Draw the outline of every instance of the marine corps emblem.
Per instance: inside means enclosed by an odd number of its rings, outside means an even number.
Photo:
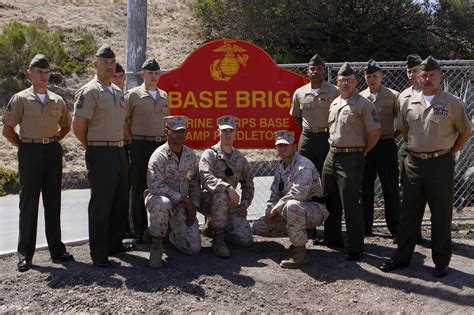
[[[217,48],[212,51],[217,52],[221,52],[225,53],[224,58],[214,60],[210,67],[210,73],[213,79],[217,81],[229,81],[234,75],[238,73],[241,65],[246,67],[246,63],[249,57],[247,54],[241,54],[247,50],[232,43],[236,41],[224,41],[224,45]]]

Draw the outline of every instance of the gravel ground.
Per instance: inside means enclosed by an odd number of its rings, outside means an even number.
[[[35,256],[33,269],[24,273],[15,272],[17,258],[11,255],[0,258],[0,312],[152,312],[156,313],[193,312],[238,313],[242,312],[263,313],[365,312],[454,313],[461,314],[474,313],[474,231],[462,230],[454,233],[454,252],[449,275],[441,279],[433,278],[430,250],[427,246],[417,246],[411,267],[387,275],[376,269],[392,251],[394,246],[383,230],[378,230],[376,236],[366,239],[366,253],[361,262],[347,262],[342,252],[308,244],[311,263],[301,269],[291,270],[280,269],[278,262],[288,256],[289,241],[285,238],[272,239],[256,237],[254,246],[247,248],[231,247],[232,255],[231,259],[221,259],[212,255],[209,238],[203,237],[203,248],[199,256],[190,256],[180,253],[169,244],[165,246],[166,263],[164,268],[156,270],[148,268],[148,245],[141,245],[137,251],[120,254],[112,258],[114,269],[100,269],[91,265],[88,244],[67,247],[78,261],[60,265],[51,263],[47,250],[38,251]]]

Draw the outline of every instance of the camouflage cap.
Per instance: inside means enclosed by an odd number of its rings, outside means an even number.
[[[371,59],[370,59],[367,64],[367,65],[364,70],[366,74],[372,74],[378,71],[382,71],[382,69],[375,60]]]
[[[411,54],[407,56],[407,68],[412,68],[418,66],[422,63],[423,60],[421,58],[418,54]]]
[[[325,65],[325,61],[318,55],[320,54],[315,54],[310,60],[308,63],[308,66],[323,66]]]
[[[224,129],[231,129],[235,130],[236,128],[236,122],[237,118],[233,116],[229,115],[224,115],[226,116],[219,117],[217,121],[219,128],[219,129],[223,130]]]
[[[166,127],[174,131],[187,128],[187,122],[188,118],[185,116],[167,116],[163,118]]]
[[[117,62],[116,64],[115,73],[125,72],[123,68],[120,63]]]
[[[295,142],[295,132],[286,130],[282,130],[275,132],[275,145],[282,144],[294,144]]]
[[[104,44],[97,50],[96,55],[96,57],[107,58],[107,59],[114,58],[115,58],[115,55],[109,44]]]
[[[144,62],[142,66],[142,70],[146,70],[155,71],[160,70],[160,67],[158,63],[155,58],[149,58]]]
[[[428,56],[425,60],[423,60],[420,66],[420,69],[424,71],[427,71],[440,70],[441,68],[438,63],[436,59],[435,60],[432,56]]]
[[[49,62],[45,55],[41,54],[36,54],[31,61],[29,65],[29,68],[36,67],[44,69],[46,69],[50,68]]]
[[[341,67],[338,72],[338,76],[347,76],[354,75],[355,73],[355,72],[352,68],[348,62],[344,62],[344,63]]]

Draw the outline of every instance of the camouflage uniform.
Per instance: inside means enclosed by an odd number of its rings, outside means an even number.
[[[200,190],[198,178],[198,163],[196,155],[190,148],[183,146],[183,150],[179,159],[171,150],[167,142],[165,144],[156,149],[149,160],[147,176],[147,190],[145,190],[145,205],[150,215],[150,234],[154,237],[165,237],[169,223],[171,230],[169,237],[170,242],[179,250],[188,254],[195,254],[199,253],[201,246],[201,242],[198,224],[196,219],[192,226],[186,226],[186,209],[179,203],[183,196],[189,196],[196,208],[199,204],[200,196]]]
[[[253,175],[248,161],[240,151],[233,150],[230,156],[222,151],[219,143],[204,151],[199,164],[199,176],[204,189],[202,197],[201,208],[204,213],[209,213],[211,217],[211,224],[213,228],[225,228],[225,238],[229,241],[241,246],[249,246],[252,242],[252,232],[249,223],[245,217],[239,216],[239,211],[241,207],[247,209],[251,204],[254,194]],[[229,198],[226,190],[230,185],[235,189],[240,182],[242,192],[240,205],[234,206],[229,206]],[[233,176],[226,176],[225,171],[228,166],[233,172]]]
[[[273,182],[271,188],[271,195],[267,205],[266,213],[269,213],[276,206],[280,215],[273,218],[272,223],[267,223],[265,216],[258,219],[253,225],[253,234],[268,237],[280,237],[288,235],[292,244],[296,246],[305,246],[308,239],[305,229],[314,228],[320,225],[325,221],[329,214],[324,204],[311,201],[313,197],[318,197],[322,196],[322,189],[319,175],[313,163],[308,159],[296,153],[291,163],[285,170],[282,160],[277,166]],[[283,187],[279,183],[283,183]],[[281,192],[279,188],[283,189]]]

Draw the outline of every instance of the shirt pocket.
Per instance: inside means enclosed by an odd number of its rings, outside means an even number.
[[[421,117],[419,113],[408,112],[406,118],[407,123],[409,127],[409,133],[414,134],[421,134],[423,131],[423,122],[421,121]]]
[[[429,133],[433,133],[439,137],[444,137],[449,136],[452,132],[452,128],[450,125],[450,121],[448,117],[430,114],[432,115],[428,116],[429,124],[428,128],[430,128]]]

